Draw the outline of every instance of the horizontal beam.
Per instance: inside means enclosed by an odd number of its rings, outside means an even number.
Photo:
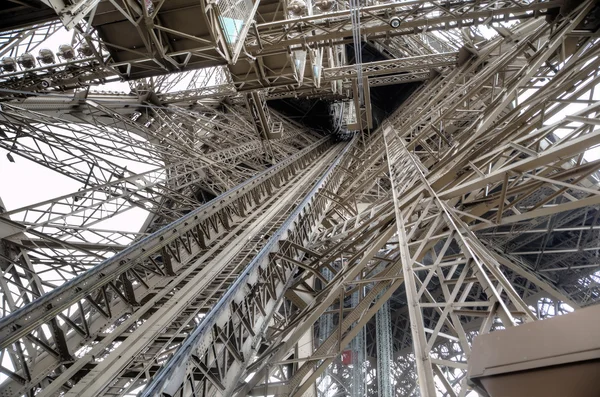
[[[404,2],[384,4],[360,8],[361,34],[369,39],[380,36],[388,37],[418,33],[424,28],[428,31],[482,24],[495,19],[500,21],[508,16],[518,15],[518,19],[533,17],[538,12],[562,6],[563,1],[543,1],[520,6],[513,1],[459,1],[445,4],[444,9],[433,1],[414,0]],[[285,48],[323,43],[336,45],[352,36],[351,10],[339,11],[267,23],[258,24],[256,32],[250,32],[246,44],[248,50],[254,57],[278,51]],[[402,21],[398,29],[390,28],[389,21],[394,15]],[[464,12],[465,7],[470,10]]]
[[[444,53],[428,55],[410,57],[366,63],[361,64],[362,74],[367,77],[409,72],[414,73],[421,73],[425,70],[439,67],[456,65],[458,57],[458,52]],[[327,68],[323,70],[323,81],[330,81],[348,78],[356,78],[357,72],[356,64],[332,68]]]

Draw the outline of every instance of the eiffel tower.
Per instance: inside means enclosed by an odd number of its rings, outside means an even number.
[[[339,396],[535,396],[526,388],[499,394],[475,372],[495,341],[514,334],[506,350],[527,352],[545,332],[583,317],[600,301],[600,120],[600,4],[592,0],[5,0],[0,5],[0,173],[14,176],[20,183],[0,187],[0,396],[328,397]],[[593,326],[545,343],[548,352],[599,334]],[[38,170],[36,176],[21,176],[25,166]],[[558,387],[569,380],[555,376]]]

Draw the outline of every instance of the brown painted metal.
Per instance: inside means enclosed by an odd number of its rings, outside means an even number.
[[[600,382],[598,378],[600,374],[600,306],[593,306],[561,316],[479,336],[474,340],[469,365],[469,378],[472,383],[491,397],[594,397],[600,395]]]

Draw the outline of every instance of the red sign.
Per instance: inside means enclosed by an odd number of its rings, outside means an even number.
[[[352,364],[352,359],[353,353],[351,350],[347,350],[347,351],[342,352],[341,360],[343,365],[348,365]]]

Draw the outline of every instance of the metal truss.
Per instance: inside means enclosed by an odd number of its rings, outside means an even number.
[[[361,32],[368,40],[417,33],[424,31],[448,30],[453,28],[471,26],[490,22],[534,17],[553,7],[560,7],[563,2],[555,1],[532,2],[528,1],[481,1],[477,2],[461,1],[447,3],[441,6],[435,1],[418,0],[414,1],[360,7]],[[250,31],[248,37],[249,51],[258,51],[267,53],[276,49],[310,44],[321,41],[330,41],[336,44],[345,42],[351,35],[350,9],[341,11],[261,24],[257,25],[257,32]],[[400,27],[394,31],[390,31],[389,20],[393,15],[401,19]]]
[[[377,344],[378,351],[377,354],[377,368],[378,390],[378,395],[385,397],[389,397],[393,396],[391,379],[392,375],[393,356],[392,354],[393,344],[391,332],[392,326],[390,316],[390,307],[388,302],[385,302],[376,314]]]
[[[171,289],[164,288],[177,274],[179,282],[190,281],[190,274],[197,275],[201,268],[197,267],[215,254],[214,243],[222,247],[226,240],[224,235],[227,230],[239,231],[238,223],[247,223],[253,210],[265,210],[264,201],[274,204],[277,200],[272,194],[277,189],[282,189],[286,180],[299,171],[324,148],[325,142],[320,141],[274,167],[267,170],[217,199],[221,204],[218,208],[209,203],[189,213],[177,222],[146,237],[77,278],[55,289],[36,300],[24,310],[18,311],[12,316],[24,316],[22,325],[12,319],[5,322],[6,335],[12,335],[6,346],[8,352],[12,351],[11,345],[21,346],[20,339],[30,347],[24,356],[15,356],[14,367],[29,374],[27,379],[15,374],[10,377],[27,391],[39,383],[46,384],[48,365],[55,367],[58,374],[65,373],[61,358],[75,357],[89,349],[81,349],[81,343],[104,329],[107,323],[129,324],[129,331],[124,325],[122,330],[130,332],[140,325],[137,320],[144,313],[153,308],[161,295],[171,293]],[[101,351],[110,352],[117,334],[111,333],[115,337],[103,338]],[[73,329],[60,332],[57,325],[60,319]],[[48,323],[55,334],[51,339],[45,332]],[[136,315],[129,310],[138,307],[144,310]],[[54,384],[59,391],[64,385],[59,382]],[[14,333],[15,327],[24,332],[19,335]],[[82,368],[69,366],[75,373]],[[206,274],[201,274],[200,279],[208,280]],[[148,298],[152,298],[150,304],[143,305]],[[161,289],[162,293],[158,294],[151,292]],[[249,252],[243,252],[242,260]],[[7,386],[16,392],[15,386]],[[234,237],[236,233],[232,232],[228,236]],[[203,290],[193,289],[197,294]],[[57,338],[59,332],[65,336]],[[217,279],[217,285],[224,281]],[[36,367],[42,372],[37,374]],[[80,360],[82,366],[86,360]]]
[[[522,223],[540,216],[594,206],[598,189],[588,184],[597,165],[582,162],[582,153],[597,144],[591,120],[596,110],[594,102],[576,114],[552,123],[525,121],[529,118],[547,120],[565,106],[564,98],[555,108],[544,103],[553,91],[554,98],[571,97],[574,102],[591,91],[596,84],[582,84],[595,75],[595,47],[585,39],[575,56],[547,62],[591,8],[580,8],[572,19],[567,19],[549,35],[549,27],[536,23],[522,25],[508,37],[493,43],[461,68],[424,86],[371,142],[376,148],[384,135],[395,213],[385,201],[358,214],[340,204],[337,209],[349,218],[321,234],[311,247],[317,259],[310,263],[335,269],[334,281],[313,292],[313,300],[291,320],[291,325],[274,344],[273,355],[260,357],[265,361],[287,362],[297,340],[321,314],[337,303],[340,311],[336,327],[325,342],[316,347],[311,357],[300,360],[297,369],[279,389],[281,395],[304,395],[385,301],[385,292],[403,287],[409,314],[402,319],[413,326],[404,328],[404,339],[415,353],[410,362],[417,367],[418,387],[406,385],[407,396],[420,388],[422,395],[464,395],[468,389],[465,377],[470,341],[478,333],[533,320],[536,316],[526,301],[541,293],[558,302],[566,302],[573,307],[591,303],[586,299],[574,299],[539,277],[524,271],[528,266],[508,259],[476,236],[473,232],[506,223]],[[348,310],[343,307],[358,284],[369,285],[369,290],[357,308]],[[534,55],[529,53],[518,37],[525,34],[546,42]],[[257,385],[261,376],[268,380],[266,367],[242,389],[241,395]],[[562,79],[569,79],[582,88],[572,94]],[[528,192],[537,192],[536,201],[524,203]],[[559,130],[570,125],[566,138],[558,139]],[[557,84],[533,84],[543,76]],[[536,91],[524,100],[519,94],[526,90]],[[387,269],[379,273],[372,271],[382,262]],[[389,244],[397,245],[400,250],[382,250]],[[557,187],[547,192],[539,187],[547,184]],[[568,200],[551,201],[566,193]],[[377,151],[369,147],[376,165]],[[577,183],[561,182],[561,175]],[[327,236],[337,245],[327,247]],[[493,78],[498,73],[505,75],[502,80]],[[553,73],[548,72],[549,65],[555,65]],[[585,121],[574,126],[572,120]],[[366,279],[357,282],[358,274]]]
[[[600,48],[592,15],[598,3],[591,1],[411,1],[375,4],[305,4],[306,8],[286,2],[197,2],[186,7],[164,1],[83,1],[76,4],[47,0],[65,24],[73,28],[72,57],[0,74],[0,146],[12,162],[33,161],[80,186],[73,192],[18,208],[0,208],[0,377],[1,396],[322,396],[343,395],[466,396],[471,390],[465,375],[472,341],[478,335],[569,312],[599,302],[600,160],[588,157],[600,143],[598,86]],[[311,131],[269,108],[269,100],[299,98],[354,99],[358,126],[371,126],[370,100],[358,103],[359,91],[368,98],[370,87],[421,81],[421,86],[375,130],[365,129],[343,144]],[[0,34],[0,54],[15,57],[40,48],[59,26],[54,22]],[[348,65],[344,47],[359,27],[360,35],[389,60]],[[140,230],[104,226],[108,221],[139,210],[147,217]],[[94,92],[89,87],[127,78],[132,93]],[[389,28],[392,16],[400,21],[398,28]],[[483,28],[496,33],[484,38]]]
[[[77,3],[73,3],[63,0],[40,0],[44,3],[51,7],[57,13],[64,25],[68,28],[73,28],[76,24],[96,7],[100,0],[89,0]]]
[[[367,63],[362,65],[362,75],[367,77],[381,75],[406,72],[421,72],[440,67],[455,65],[457,61],[458,53],[444,53],[438,54],[412,57],[385,61]],[[356,72],[356,67],[352,66],[337,67],[323,70],[323,80],[331,80],[342,79],[355,76]]]
[[[76,26],[71,44],[73,56],[45,65],[0,75],[0,85],[13,91],[62,91],[84,86],[97,85],[120,78],[132,79],[171,74],[166,80],[173,82],[185,74],[206,76],[215,73],[195,72],[189,69],[221,70],[228,64],[225,78],[203,80],[205,83],[171,92],[167,89],[174,84],[146,82],[143,86],[153,86],[155,91],[166,95],[165,101],[176,102],[232,95],[240,91],[266,91],[267,97],[326,96],[336,98],[353,95],[334,80],[356,68],[345,66],[343,45],[351,35],[350,10],[319,12],[300,18],[290,18],[252,25],[246,22],[254,13],[265,14],[268,5],[251,7],[243,16],[229,15],[241,6],[226,2],[217,8],[203,2],[192,9],[170,8],[161,3],[145,7],[138,7],[105,0],[101,2]],[[471,48],[482,37],[475,34],[455,34],[457,29],[461,29],[542,16],[562,5],[562,1],[453,2],[443,6],[431,1],[416,0],[408,2],[360,6],[359,10],[363,39],[371,42],[392,56],[390,61],[362,66],[366,70],[377,75],[398,73],[421,65],[421,69],[454,64],[452,56],[446,57],[442,54],[458,51],[464,44]],[[190,15],[205,21],[206,30],[194,32],[194,28],[185,24],[174,26],[172,20],[177,17],[185,19]],[[390,30],[388,23],[392,16],[402,20],[399,28]],[[223,25],[228,20],[236,20],[235,27]],[[410,81],[422,81],[422,75]],[[122,38],[128,35],[133,39],[127,41]],[[286,47],[290,54],[281,54]],[[410,67],[410,57],[416,57]],[[112,31],[118,28],[121,35]]]
[[[411,325],[412,338],[421,395],[436,395],[435,373],[451,394],[458,381],[463,383],[460,388],[466,388],[466,378],[459,375],[450,380],[441,374],[466,369],[466,363],[453,356],[441,355],[433,349],[439,339],[450,339],[460,344],[463,351],[469,356],[469,342],[462,324],[480,316],[484,319],[479,332],[488,333],[498,318],[504,327],[514,326],[517,320],[526,321],[534,320],[534,316],[500,270],[500,266],[493,256],[475,237],[469,229],[437,195],[430,186],[419,164],[392,128],[385,128],[384,133],[394,196],[398,243],[401,258]],[[430,293],[439,286],[443,294],[437,297]],[[412,196],[410,204],[402,198]],[[473,289],[477,292],[474,297],[470,296]]]

